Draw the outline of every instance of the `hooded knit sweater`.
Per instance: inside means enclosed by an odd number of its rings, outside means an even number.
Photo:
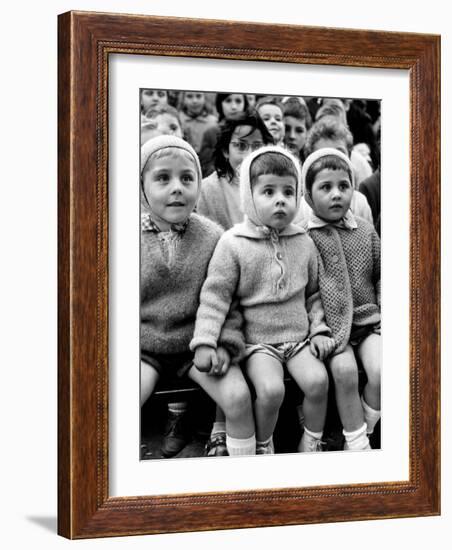
[[[324,321],[323,310],[318,290],[318,267],[317,252],[312,241],[303,228],[290,224],[279,234],[260,224],[252,196],[249,174],[251,162],[260,154],[270,151],[276,151],[292,158],[286,151],[276,147],[266,147],[252,154],[242,163],[240,180],[243,209],[247,216],[244,222],[236,225],[221,236],[209,266],[208,275],[202,289],[194,336],[189,348],[193,350],[202,345],[215,346],[233,297],[238,297],[244,318],[245,341],[250,344],[264,343],[275,344],[292,341],[302,341],[317,334],[330,332]],[[296,194],[299,201],[299,180]]]
[[[196,313],[199,303],[199,294],[206,275],[210,258],[222,231],[215,223],[195,214],[190,214],[188,225],[180,241],[173,266],[169,268],[156,233],[152,232],[142,232],[141,239],[141,348],[149,353],[164,354],[182,353],[188,350],[190,341],[193,335]],[[219,339],[219,345],[226,347],[233,357],[239,356],[243,350],[244,343],[241,328],[242,318],[234,308],[229,314]]]
[[[373,325],[380,322],[381,293],[380,288],[380,240],[372,224],[358,217],[355,218],[349,209],[346,220],[331,223],[321,220],[313,215],[302,224],[307,229],[320,254],[319,271],[319,286],[326,319],[336,343],[335,354],[344,350],[350,338],[352,325],[359,326]],[[343,154],[333,149],[323,149],[312,153],[306,160],[303,166],[302,176],[304,187],[309,168],[322,156],[335,155],[344,160],[348,160]],[[310,196],[305,188],[305,195],[312,206]]]

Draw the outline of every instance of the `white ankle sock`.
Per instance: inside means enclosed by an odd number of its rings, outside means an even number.
[[[323,431],[319,432],[313,432],[308,429],[304,426],[304,432],[298,446],[298,452],[309,452],[313,451],[316,447],[316,443],[320,441],[323,435]]]
[[[343,429],[343,433],[345,437],[345,441],[344,450],[369,450],[371,449],[369,441],[367,434],[367,424],[364,422],[362,426],[356,430],[351,432],[347,432]]]
[[[211,436],[215,435],[219,433],[226,433],[226,423],[224,422],[214,422],[211,433]]]
[[[226,434],[226,445],[230,456],[256,455],[256,439],[254,434],[248,438],[233,438]]]
[[[173,403],[168,403],[168,411],[175,414],[180,414],[184,413],[187,409],[187,402],[171,402]]]
[[[364,419],[367,424],[367,434],[372,434],[375,426],[381,416],[381,410],[376,410],[370,407],[365,401],[362,394],[361,399],[364,415]]]
[[[267,440],[261,441],[256,441],[256,454],[275,454],[274,451],[273,437],[271,435]]]

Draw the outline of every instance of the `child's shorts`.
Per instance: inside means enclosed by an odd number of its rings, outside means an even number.
[[[180,378],[186,375],[192,366],[194,355],[191,351],[175,354],[155,354],[141,350],[141,360],[151,365],[158,373],[161,377],[168,378]]]
[[[266,344],[246,344],[245,359],[248,359],[253,354],[257,352],[266,354],[277,359],[281,364],[285,364],[296,355],[309,343],[309,338],[302,342],[286,342],[272,345]]]
[[[351,346],[355,347],[359,345],[371,334],[376,334],[381,335],[381,322],[372,325],[360,326],[352,325],[351,333],[349,342]]]

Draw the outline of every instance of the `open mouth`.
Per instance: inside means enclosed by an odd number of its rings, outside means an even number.
[[[173,207],[181,207],[185,206],[185,204],[180,202],[174,202],[169,204],[166,206]]]

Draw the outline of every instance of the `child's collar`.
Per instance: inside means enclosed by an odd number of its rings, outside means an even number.
[[[342,219],[336,222],[329,222],[315,215],[316,214],[312,211],[308,220],[308,225],[307,223],[308,230],[312,229],[316,229],[324,227],[329,226],[329,225],[339,227],[351,230],[358,228],[357,224],[356,219],[350,208]]]
[[[267,226],[254,224],[246,215],[243,223],[237,224],[233,227],[234,235],[256,239],[267,239],[273,237],[283,237],[306,233],[306,231],[300,226],[291,223],[280,232],[277,233]]]
[[[163,232],[153,220],[150,213],[141,213],[141,231],[146,232],[162,233]],[[170,227],[170,231],[182,235],[184,234],[187,228],[189,221],[188,217],[184,222],[176,224],[172,224]]]

